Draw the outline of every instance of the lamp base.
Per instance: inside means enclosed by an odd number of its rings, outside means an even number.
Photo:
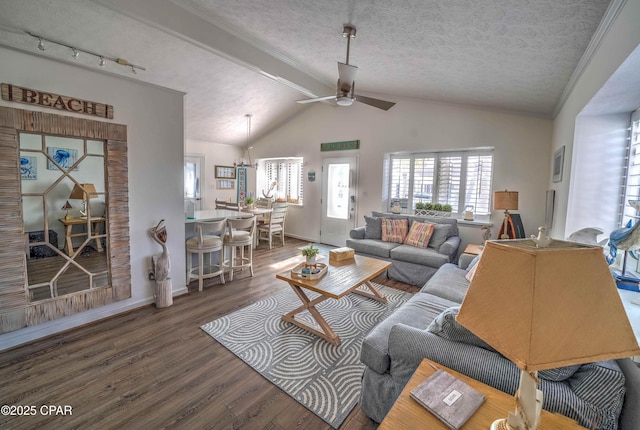
[[[513,428],[508,424],[506,419],[501,419],[494,421],[491,425],[490,430],[513,430]]]

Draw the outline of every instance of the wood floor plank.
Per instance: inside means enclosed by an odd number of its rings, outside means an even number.
[[[0,416],[0,428],[22,429],[53,428],[60,430],[75,428],[128,429],[185,429],[330,430],[329,426],[255,371],[200,329],[201,325],[289,288],[286,283],[275,278],[276,273],[302,260],[299,249],[308,242],[287,238],[286,246],[270,249],[263,243],[254,253],[254,278],[246,271],[234,273],[234,281],[221,284],[218,278],[206,280],[204,290],[199,293],[196,280],[189,285],[189,293],[175,298],[173,306],[161,309],[151,305],[62,333],[0,353],[0,388],[3,404],[26,405],[69,405],[73,407],[73,415]],[[373,430],[378,427],[356,407],[341,426],[341,430]],[[415,293],[417,288],[378,277],[375,282]]]

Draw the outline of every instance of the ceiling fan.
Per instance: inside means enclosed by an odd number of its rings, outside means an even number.
[[[356,28],[351,25],[344,25],[342,34],[347,40],[347,50],[345,63],[338,62],[339,79],[338,79],[336,95],[302,100],[298,100],[297,103],[308,103],[320,101],[333,100],[340,106],[350,106],[355,101],[363,103],[386,111],[395,105],[395,103],[359,95],[355,95],[355,79],[358,67],[349,64],[350,40],[356,36]]]

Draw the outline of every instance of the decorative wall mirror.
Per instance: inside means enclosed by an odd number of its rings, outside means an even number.
[[[0,230],[6,240],[0,252],[0,333],[6,332],[37,324],[127,298],[131,296],[129,246],[126,126],[52,114],[0,107],[0,202]]]

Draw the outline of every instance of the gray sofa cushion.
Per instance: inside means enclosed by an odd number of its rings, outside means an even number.
[[[365,233],[364,238],[366,239],[381,240],[382,219],[377,217],[371,217],[364,215],[365,223]]]
[[[435,295],[452,301],[458,303],[462,303],[469,286],[469,282],[465,277],[468,271],[461,269],[453,263],[448,263],[441,266],[433,276],[424,286],[421,290],[421,292]]]
[[[458,305],[450,308],[444,311],[433,320],[427,328],[427,331],[435,334],[440,337],[448,339],[455,342],[460,342],[472,345],[494,352],[496,351],[488,344],[457,322],[456,317],[459,312],[460,306]]]
[[[389,368],[388,343],[389,333],[394,325],[400,323],[422,329],[426,328],[436,316],[446,309],[457,304],[444,299],[428,294],[416,294],[398,310],[381,322],[367,335],[363,341],[361,349],[361,362],[379,374],[385,373]]]
[[[346,243],[347,246],[355,250],[356,253],[365,254],[377,257],[386,258],[390,258],[390,251],[394,248],[400,245],[400,244],[392,242],[384,242],[380,240],[365,239],[357,240],[348,239]]]
[[[408,245],[400,245],[390,250],[390,257],[395,260],[399,260],[407,262],[419,264],[437,268],[449,262],[449,256],[438,253],[435,249],[429,248],[419,248]]]

